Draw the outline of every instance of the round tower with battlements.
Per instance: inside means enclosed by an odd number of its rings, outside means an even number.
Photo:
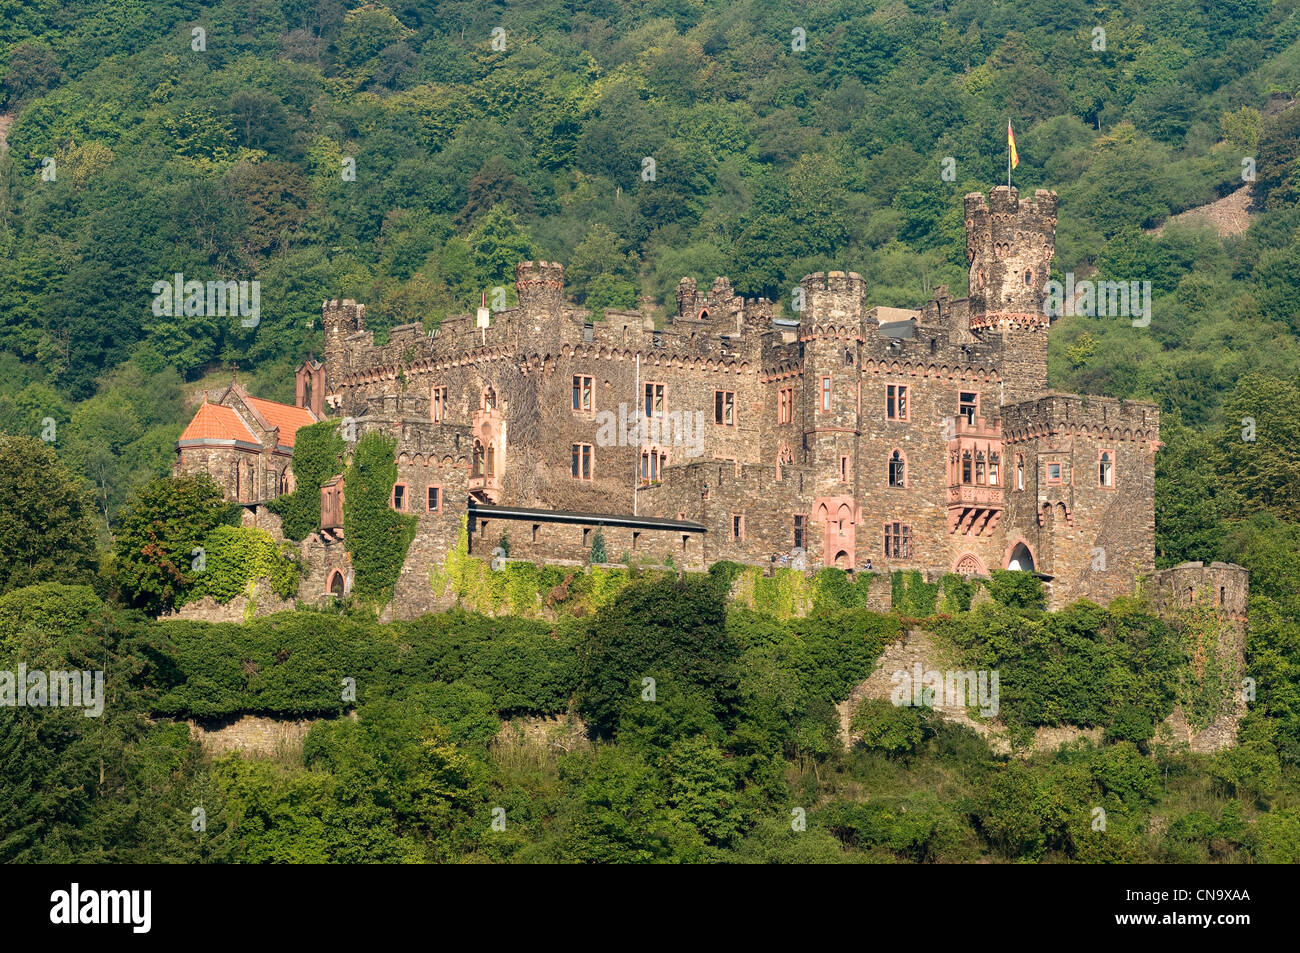
[[[967,252],[969,267],[969,325],[972,333],[1001,335],[1003,346],[1003,402],[1010,403],[1039,396],[1047,388],[1047,331],[1050,323],[1045,304],[1057,219],[1057,193],[1037,189],[1032,200],[1021,201],[1016,189],[998,186],[987,197],[981,193],[969,193],[964,199]]]
[[[555,262],[539,261],[523,261],[516,266],[516,284],[519,306],[526,310],[546,310],[560,308],[564,303],[563,265]]]

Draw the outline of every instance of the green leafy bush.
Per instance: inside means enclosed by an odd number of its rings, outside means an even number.
[[[353,591],[358,597],[379,603],[386,602],[391,596],[416,531],[417,519],[414,515],[396,512],[390,504],[397,473],[395,457],[395,441],[378,433],[367,433],[359,439],[354,449],[351,464],[346,470],[343,507],[345,543],[352,558],[354,577]]]

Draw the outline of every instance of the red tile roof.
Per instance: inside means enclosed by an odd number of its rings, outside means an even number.
[[[239,440],[257,444],[261,443],[236,412],[231,408],[205,401],[199,408],[192,420],[180,437],[181,441],[214,439],[219,440]]]
[[[251,408],[262,415],[271,426],[279,429],[278,440],[281,445],[293,447],[297,429],[317,422],[316,417],[307,409],[251,396],[244,398]]]

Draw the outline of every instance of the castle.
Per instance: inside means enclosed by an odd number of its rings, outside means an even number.
[[[504,536],[512,558],[587,562],[598,531],[609,558],[700,569],[720,560],[795,567],[981,575],[1007,568],[1039,573],[1055,607],[1085,597],[1101,603],[1133,591],[1135,576],[1154,570],[1154,457],[1159,445],[1159,411],[1153,404],[1051,392],[1047,386],[1048,319],[1041,299],[1054,249],[1057,197],[1050,191],[1023,200],[1012,187],[964,197],[970,296],[955,300],[943,287],[919,310],[867,306],[867,283],[857,273],[813,273],[794,294],[795,320],[778,319],[770,300],[741,298],[721,276],[706,290],[687,277],[677,285],[675,312],[660,327],[637,311],[608,311],[600,322],[565,299],[563,266],[545,261],[517,265],[517,307],[450,318],[431,336],[417,324],[395,327],[382,345],[365,326],[365,306],[349,300],[324,302],[325,362],[309,359],[298,368],[296,407],[254,399],[235,384],[201,408],[178,446],[176,473],[206,470],[257,519],[272,519],[259,504],[294,487],[287,456],[296,427],[329,417],[348,419],[348,440],[376,430],[397,441],[393,508],[418,515],[418,529],[394,597],[401,616],[437,609],[427,580],[467,524],[471,553],[488,558]],[[342,537],[342,480],[323,486],[321,531],[303,545],[310,568],[300,598],[348,593],[352,569]]]

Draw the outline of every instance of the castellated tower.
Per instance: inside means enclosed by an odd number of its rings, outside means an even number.
[[[516,266],[516,288],[520,308],[529,313],[552,311],[564,308],[564,295],[563,266],[559,263],[540,261],[523,261]]]
[[[848,567],[857,565],[856,542],[861,513],[859,504],[861,427],[858,384],[866,284],[860,274],[834,271],[807,275],[800,284],[804,299],[800,332],[806,386],[799,388],[799,412],[802,419],[804,462],[815,467],[814,501],[809,515],[815,549],[823,552],[827,564]]]
[[[323,301],[322,318],[325,336],[324,356],[325,360],[325,388],[330,386],[329,379],[338,380],[347,372],[351,365],[350,353],[345,345],[346,338],[352,333],[365,330],[365,306],[351,299],[337,300]]]
[[[980,337],[999,335],[1002,340],[1003,404],[1039,397],[1047,387],[1047,333],[1050,321],[1044,309],[1045,289],[1054,250],[1057,207],[1057,193],[1036,189],[1033,200],[1021,201],[1015,188],[995,187],[987,199],[981,192],[966,195],[964,201],[969,276],[970,330]]]

